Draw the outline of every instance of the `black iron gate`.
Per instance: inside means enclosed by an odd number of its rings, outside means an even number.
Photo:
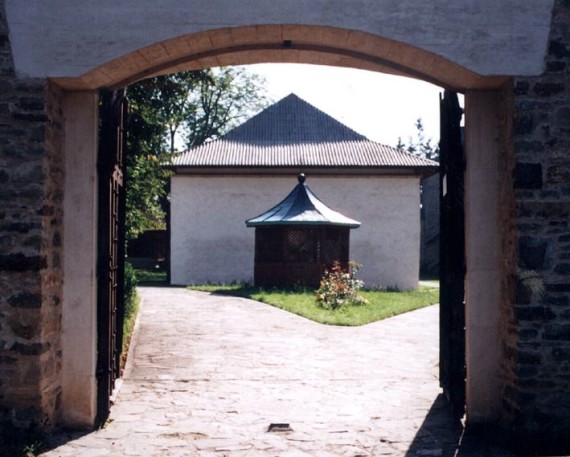
[[[122,345],[122,334],[124,315],[124,274],[125,240],[124,236],[125,210],[124,161],[126,138],[123,128],[126,124],[127,106],[124,90],[101,93],[100,116],[100,130],[98,162],[99,189],[98,278],[98,295],[97,378],[98,386],[97,419],[100,424],[108,418],[110,400],[120,368],[120,357]]]
[[[440,383],[456,414],[461,417],[465,410],[465,384],[466,374],[465,351],[465,286],[465,231],[464,198],[465,157],[460,124],[463,112],[458,102],[457,94],[446,90],[440,101],[440,127],[441,131],[440,148],[440,280]]]

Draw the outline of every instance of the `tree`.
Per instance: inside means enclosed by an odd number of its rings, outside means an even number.
[[[196,91],[190,93],[188,108],[185,114],[186,130],[185,140],[187,148],[199,145],[210,139],[218,138],[256,113],[269,106],[270,102],[265,93],[263,86],[265,82],[261,76],[249,73],[242,67],[209,69],[209,79],[200,84]]]
[[[260,76],[248,73],[243,67],[236,67],[183,72],[150,78],[132,85],[127,90],[130,106],[127,137],[128,145],[127,165],[128,185],[126,218],[127,226],[127,239],[133,239],[146,230],[164,228],[168,189],[167,184],[170,173],[161,165],[169,162],[176,151],[176,146],[183,138],[188,147],[196,146],[210,139],[217,138],[246,118],[268,105],[269,101],[263,90],[264,81]]]
[[[398,143],[396,146],[397,149],[404,150],[412,154],[435,161],[439,161],[439,147],[432,145],[432,139],[425,137],[423,122],[421,118],[418,118],[415,123],[416,131],[416,137],[414,140],[411,136],[408,141],[408,145],[405,145],[402,141],[401,137],[398,138]]]
[[[165,126],[161,119],[161,104],[155,81],[146,80],[128,87],[127,93],[130,108],[127,129],[127,152],[126,161],[128,188],[126,200],[126,239],[134,239],[145,230],[164,228],[164,222],[165,214],[162,202],[166,196],[166,189],[164,184],[168,179],[168,171],[158,165],[166,158],[167,144],[165,136]]]

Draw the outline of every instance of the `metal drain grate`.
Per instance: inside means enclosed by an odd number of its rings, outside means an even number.
[[[267,432],[289,432],[294,430],[291,428],[289,423],[272,423],[268,426]]]

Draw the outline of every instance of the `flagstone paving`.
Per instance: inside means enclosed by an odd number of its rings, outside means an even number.
[[[451,419],[438,384],[438,306],[433,306],[365,326],[353,328],[325,326],[251,300],[219,296],[178,288],[141,287],[142,304],[124,381],[106,427],[93,433],[61,435],[59,439],[67,442],[46,453],[44,457],[163,456],[261,456],[297,457],[312,456],[501,457],[509,454],[496,448],[486,447],[477,440],[461,438],[461,427]],[[274,423],[277,431],[267,431]]]

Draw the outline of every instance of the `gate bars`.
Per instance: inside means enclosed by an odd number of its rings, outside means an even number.
[[[440,271],[440,384],[457,417],[462,417],[465,411],[466,370],[465,333],[465,274],[466,270],[465,249],[465,222],[464,201],[465,155],[460,124],[463,113],[456,93],[446,90],[440,101]]]
[[[98,160],[99,192],[98,251],[97,344],[97,361],[96,376],[98,385],[97,390],[97,421],[100,425],[108,418],[110,403],[116,380],[120,374],[120,356],[122,347],[124,312],[124,270],[125,248],[125,168],[127,101],[124,90],[101,92],[100,115],[100,131]]]

